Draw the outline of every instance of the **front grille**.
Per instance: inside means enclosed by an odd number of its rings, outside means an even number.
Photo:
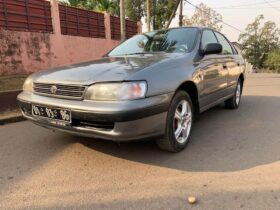
[[[52,96],[57,97],[72,99],[75,99],[79,100],[83,99],[84,94],[86,86],[68,85],[54,84],[38,83],[34,83],[33,88],[34,92],[40,94]]]

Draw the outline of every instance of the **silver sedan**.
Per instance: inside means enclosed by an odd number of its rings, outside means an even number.
[[[190,138],[194,121],[198,118],[200,113],[224,101],[227,108],[235,109],[239,107],[245,75],[245,65],[243,58],[225,36],[218,32],[208,28],[192,27],[183,27],[163,30],[137,35],[123,42],[101,59],[69,66],[62,67],[35,73],[28,77],[24,84],[23,91],[18,97],[18,102],[24,116],[38,125],[55,130],[64,131],[72,134],[117,141],[125,141],[142,139],[148,137],[155,137],[160,148],[173,152],[178,152],[185,148]]]

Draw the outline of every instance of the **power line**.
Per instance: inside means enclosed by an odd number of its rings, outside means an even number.
[[[213,16],[210,15],[212,14],[207,13],[200,8],[189,1],[187,0],[184,1],[186,2],[195,8],[203,12],[209,16],[215,19],[220,22],[221,22],[225,25],[227,25],[227,26],[232,28],[242,33],[243,33],[245,32],[232,25],[227,23],[224,21]]]
[[[244,8],[246,7],[242,8],[214,8],[212,9],[219,10],[253,10],[268,9],[274,9],[276,8],[268,7],[252,7]]]
[[[234,5],[227,6],[221,7],[216,7],[213,9],[219,9],[234,8],[248,7],[252,6],[261,5],[269,3],[273,3],[280,2],[280,0],[273,0],[275,1],[260,2],[256,2],[252,4],[253,3],[248,4]]]
[[[280,10],[272,5],[271,3],[266,0],[263,1],[265,2],[272,8],[273,8],[279,12],[280,12]]]

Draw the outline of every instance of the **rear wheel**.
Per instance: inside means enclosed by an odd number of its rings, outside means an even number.
[[[165,136],[162,138],[157,140],[157,144],[161,149],[172,152],[178,152],[184,149],[189,141],[191,135],[193,124],[193,106],[192,101],[190,97],[186,92],[182,91],[178,91],[174,97],[171,103],[168,113],[166,125],[166,129]]]
[[[237,109],[239,107],[241,99],[242,91],[242,83],[240,79],[239,79],[236,87],[234,96],[231,98],[225,101],[225,104],[226,108],[233,109]]]

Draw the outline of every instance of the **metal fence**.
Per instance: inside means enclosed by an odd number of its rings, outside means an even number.
[[[61,30],[62,34],[66,35],[81,36],[88,37],[101,38],[105,38],[105,28],[104,15],[105,14],[96,12],[67,6],[61,5],[59,5],[60,22],[61,26]]]
[[[3,28],[7,30],[23,31],[44,32],[50,33],[53,32],[52,20],[51,13],[51,7],[50,2],[43,0],[0,0],[0,28]]]
[[[111,31],[111,38],[115,40],[119,40],[121,39],[120,22],[120,18],[118,17],[112,16],[110,17]],[[137,22],[128,20],[126,20],[126,38],[129,38],[133,36],[138,33],[137,26]]]

